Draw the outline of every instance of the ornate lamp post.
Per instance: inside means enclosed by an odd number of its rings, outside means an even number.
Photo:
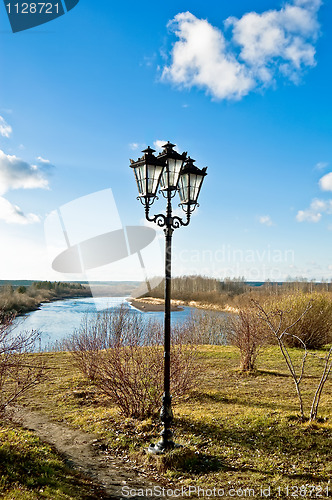
[[[157,157],[152,153],[156,151],[149,147],[141,152],[145,154],[136,161],[131,160],[131,167],[134,171],[139,193],[139,199],[145,208],[145,215],[147,220],[155,223],[160,227],[164,227],[165,239],[165,287],[164,352],[164,392],[162,400],[161,419],[163,426],[160,443],[150,445],[149,449],[150,453],[161,453],[175,447],[172,437],[172,432],[170,428],[173,417],[171,404],[170,383],[171,307],[171,247],[173,230],[180,227],[189,225],[191,214],[198,205],[197,201],[207,168],[199,169],[194,164],[194,160],[188,157],[186,153],[180,154],[173,149],[176,146],[169,142],[163,146],[163,150]],[[159,214],[150,216],[150,207],[157,198],[158,187],[160,192],[167,201],[166,214]],[[186,219],[172,215],[172,198],[179,192],[180,204],[186,215]]]

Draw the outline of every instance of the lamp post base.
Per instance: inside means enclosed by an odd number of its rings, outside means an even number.
[[[159,455],[173,450],[174,449],[182,448],[182,445],[174,443],[173,441],[169,441],[166,445],[161,441],[156,444],[151,443],[147,450],[149,454]]]
[[[172,430],[170,428],[173,418],[173,414],[171,404],[172,397],[169,393],[169,386],[168,389],[164,394],[162,400],[162,406],[160,414],[160,417],[164,427],[161,433],[161,438],[159,442],[155,444],[151,443],[147,451],[151,454],[162,454],[171,450],[182,447],[182,445],[176,444],[174,443]],[[168,366],[168,374],[170,365],[169,362],[169,355],[167,358],[165,355],[165,367]],[[170,330],[165,327],[165,332]],[[167,380],[169,381],[170,377],[168,376]],[[167,336],[170,338],[170,335]]]

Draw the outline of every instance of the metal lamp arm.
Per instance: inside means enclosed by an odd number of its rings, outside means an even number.
[[[147,221],[155,223],[160,227],[162,227],[166,226],[166,219],[165,215],[161,214],[153,215],[155,216],[150,217],[149,213],[150,211],[150,207],[147,203],[145,206],[145,216]]]
[[[188,211],[186,214],[186,219],[185,221],[181,218],[177,216],[173,216],[172,219],[172,228],[175,229],[176,229],[182,226],[188,226],[190,222],[190,219],[191,215]]]
[[[188,226],[190,222],[191,213],[186,211],[186,221],[177,216],[172,216],[168,217],[163,214],[157,214],[151,217],[149,216],[150,209],[150,205],[145,205],[145,212],[146,220],[150,222],[156,223],[159,227],[163,228],[164,227],[168,227],[174,230],[182,226]]]

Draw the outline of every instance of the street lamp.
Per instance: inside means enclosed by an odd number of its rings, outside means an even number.
[[[180,154],[174,150],[175,145],[168,142],[158,156],[154,156],[155,151],[149,147],[141,152],[145,154],[136,161],[131,160],[131,167],[134,171],[139,193],[139,199],[145,208],[145,215],[147,220],[155,223],[160,227],[164,228],[165,238],[165,293],[164,346],[164,391],[160,416],[163,424],[160,443],[150,445],[149,449],[150,453],[162,453],[175,447],[172,437],[172,432],[170,428],[173,418],[170,389],[170,355],[171,333],[171,248],[172,236],[174,229],[189,225],[191,214],[198,205],[197,201],[207,168],[199,169],[194,164],[194,160],[187,156],[187,153]],[[167,201],[166,214],[150,215],[150,207],[157,198],[157,189]],[[180,204],[186,215],[186,219],[172,215],[172,199],[177,193],[179,193]]]

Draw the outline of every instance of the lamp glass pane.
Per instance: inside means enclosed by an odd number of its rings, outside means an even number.
[[[196,203],[198,198],[200,187],[204,176],[195,174],[190,174],[190,191],[189,195],[191,203],[192,202]]]
[[[163,167],[161,166],[151,165],[147,165],[148,180],[147,185],[147,195],[151,195],[155,196],[158,186],[160,177]]]
[[[183,163],[183,159],[177,159],[169,158],[167,161],[167,165],[164,170],[161,179],[161,185],[162,189],[171,188],[176,188],[178,183],[180,171]]]
[[[137,184],[140,197],[141,196],[145,196],[146,194],[146,166],[144,165],[140,165],[142,166],[135,167],[134,170]]]
[[[188,198],[189,192],[189,174],[184,174],[180,176],[179,185],[179,195],[181,203],[187,203],[189,202]]]

